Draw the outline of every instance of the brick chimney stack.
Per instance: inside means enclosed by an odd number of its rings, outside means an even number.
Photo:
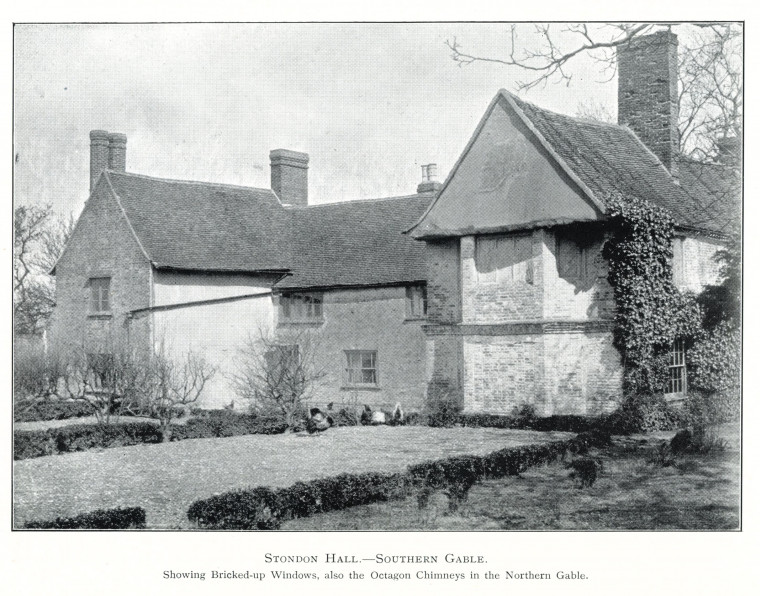
[[[102,130],[91,130],[90,135],[90,191],[91,191],[102,171],[108,169],[119,171],[125,171],[126,161],[126,147],[127,139],[126,135],[119,133],[112,133]]]
[[[309,158],[308,154],[284,149],[275,149],[270,152],[271,182],[271,187],[282,203],[286,205],[299,206],[306,206],[308,202],[308,166]]]
[[[617,58],[618,68],[618,122],[631,128],[639,138],[660,160],[673,175],[677,176],[676,158],[680,148],[678,125],[678,39],[674,33],[666,30],[646,36],[635,38],[625,45],[618,48]]]

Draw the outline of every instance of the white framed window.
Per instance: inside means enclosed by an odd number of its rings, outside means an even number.
[[[90,312],[97,313],[103,313],[110,312],[111,307],[110,294],[110,287],[111,277],[99,277],[97,278],[90,278],[89,282],[90,290]]]
[[[418,286],[407,286],[406,291],[406,319],[424,319],[427,315],[427,288],[423,285]]]
[[[681,394],[686,393],[686,369],[685,342],[679,338],[673,342],[669,356],[669,373],[668,384],[666,394]]]
[[[293,322],[302,322],[321,321],[323,318],[323,295],[320,293],[293,293],[291,294],[283,294],[280,298],[280,315],[283,320]]]
[[[494,283],[498,284],[520,282],[533,284],[532,251],[532,240],[531,235],[522,235],[500,236],[479,236],[476,240],[475,264],[478,275],[478,281],[482,283]]]
[[[378,386],[377,352],[369,350],[345,350],[347,364],[346,371],[346,383],[350,386]]]

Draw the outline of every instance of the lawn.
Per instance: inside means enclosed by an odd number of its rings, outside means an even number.
[[[738,424],[721,429],[728,443],[727,451],[705,455],[685,455],[677,458],[675,464],[664,467],[654,461],[659,443],[673,432],[644,437],[615,437],[613,447],[590,454],[603,461],[603,474],[591,488],[578,489],[568,476],[569,470],[560,462],[528,470],[519,477],[488,481],[472,488],[467,502],[455,513],[448,513],[446,497],[438,494],[427,509],[419,510],[416,499],[369,505],[286,522],[281,530],[299,531],[308,530],[423,530],[427,531],[488,530],[736,530],[740,524],[740,453],[738,443]]]
[[[19,528],[27,520],[46,520],[61,516],[70,516],[103,508],[141,506],[146,509],[148,528],[190,528],[185,512],[194,500],[238,488],[263,485],[275,487],[288,486],[297,481],[336,475],[344,472],[401,471],[411,463],[461,454],[485,454],[502,448],[569,438],[571,434],[480,428],[461,428],[399,427],[336,427],[317,437],[289,433],[282,435],[249,435],[218,439],[196,439],[156,445],[143,445],[50,456],[14,462],[14,525]]]

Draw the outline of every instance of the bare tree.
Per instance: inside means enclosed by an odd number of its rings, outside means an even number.
[[[239,396],[250,403],[253,410],[282,417],[289,427],[293,427],[301,415],[316,382],[324,376],[324,371],[317,366],[315,360],[317,345],[314,337],[307,333],[300,333],[289,339],[289,343],[284,343],[273,336],[262,334],[257,338],[250,337],[239,351],[239,361],[237,371],[233,376],[234,385]]]
[[[484,62],[519,68],[531,76],[515,84],[519,92],[552,82],[570,85],[573,79],[573,63],[580,57],[585,56],[595,61],[603,78],[611,81],[616,72],[616,49],[635,38],[675,27],[685,30],[680,43],[679,68],[679,124],[682,152],[695,158],[712,160],[719,154],[719,142],[725,138],[740,137],[743,112],[743,26],[739,23],[694,23],[679,25],[650,23],[570,24],[512,25],[509,29],[509,48],[504,56],[484,56],[468,51],[454,38],[446,41],[453,60],[461,66]]]
[[[173,421],[178,415],[180,409],[198,401],[206,385],[215,376],[216,368],[207,361],[203,355],[192,350],[187,352],[182,360],[172,359],[167,353],[163,342],[159,351],[151,356],[145,392],[142,397],[148,415],[159,420],[164,442],[171,439]]]
[[[61,397],[84,402],[90,405],[99,424],[109,424],[113,416],[118,416],[135,403],[139,403],[152,386],[152,373],[148,359],[127,346],[118,346],[107,353],[89,353],[83,348],[73,349],[68,352],[61,367]]]
[[[74,225],[73,217],[63,220],[55,215],[50,205],[22,205],[14,209],[14,257],[13,280],[14,316],[14,330],[21,334],[33,334],[39,332],[51,314],[55,302],[54,293],[54,282],[50,272],[70,235]]]

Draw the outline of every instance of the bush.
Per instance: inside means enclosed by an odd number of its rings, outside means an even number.
[[[43,400],[18,400],[14,402],[14,422],[29,422],[70,419],[89,416],[93,414],[93,407],[88,403],[81,401],[74,401],[45,399]]]
[[[162,435],[159,428],[154,424],[143,422],[133,422],[124,424],[104,425],[82,424],[38,431],[15,431],[14,436],[14,459],[18,460],[66,452],[83,451],[94,448],[104,448],[126,446],[147,443],[158,443],[162,441]]]
[[[677,429],[684,425],[686,421],[683,413],[667,403],[662,395],[634,395],[626,398],[619,409],[600,420],[596,427],[613,434],[623,435],[635,433]]]
[[[282,521],[389,499],[402,494],[404,485],[402,474],[367,473],[363,474],[344,474],[336,477],[319,479],[308,482],[299,482],[287,488],[275,489],[264,487],[236,491],[197,501],[190,506],[187,515],[189,520],[204,528],[217,529],[269,530],[279,528]]]
[[[128,529],[144,529],[146,522],[146,514],[144,509],[139,507],[119,508],[107,510],[100,510],[68,518],[57,518],[51,521],[35,521],[24,523],[24,529],[111,529],[115,530]]]
[[[172,440],[227,437],[250,434],[279,434],[285,432],[287,424],[279,418],[258,416],[254,414],[247,414],[239,413],[229,410],[206,410],[189,420],[183,425],[176,425],[172,432]]]

